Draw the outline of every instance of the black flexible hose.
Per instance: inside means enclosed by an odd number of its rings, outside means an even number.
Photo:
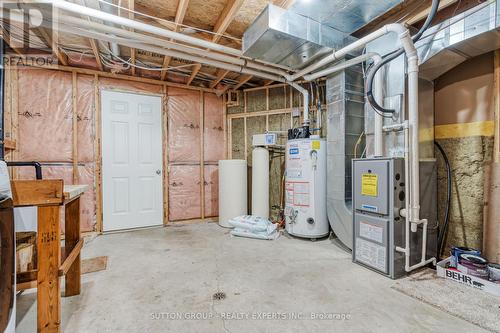
[[[378,104],[375,99],[373,95],[373,84],[374,78],[377,72],[385,65],[390,62],[394,60],[404,53],[404,47],[394,51],[385,56],[382,61],[372,67],[368,74],[366,82],[366,89],[367,98],[370,104],[376,111],[384,113],[393,113],[396,111],[393,109],[387,109]],[[431,24],[438,10],[439,6],[440,0],[433,0],[430,12],[426,20],[421,28],[412,38],[413,42],[418,41]]]
[[[447,195],[445,211],[444,223],[439,229],[437,255],[439,256],[441,255],[444,239],[449,222],[449,216],[451,200],[452,192],[452,176],[451,167],[447,156],[443,148],[438,142],[434,141],[434,145],[437,147],[441,154],[445,163],[447,175]]]

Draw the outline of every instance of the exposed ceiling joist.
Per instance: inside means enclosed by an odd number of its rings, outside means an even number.
[[[128,0],[129,18],[129,19],[134,20],[135,18],[135,13],[134,15],[135,7],[135,0]],[[136,50],[133,48],[130,49],[131,58],[131,62],[134,66],[135,65],[136,61]],[[136,74],[136,68],[137,67],[133,66],[131,67],[132,75],[135,76]]]
[[[198,63],[193,65],[194,67],[190,76],[186,84],[187,85],[189,86],[195,78],[198,73],[200,70],[202,66],[202,65]]]
[[[56,31],[52,31],[52,36],[44,29],[46,28],[40,28],[32,30],[37,36],[39,38],[46,43],[47,46],[51,47],[58,60],[61,65],[66,66],[68,65],[68,58],[66,54],[62,52],[58,45],[57,44],[58,38],[58,34]]]
[[[179,0],[179,1],[176,12],[175,20],[175,24],[173,28],[174,31],[178,32],[180,29],[186,13],[189,4],[189,0]],[[168,68],[169,65],[171,60],[171,57],[167,56],[165,56],[163,61],[162,68]],[[168,72],[167,70],[161,72],[161,80],[165,80]]]
[[[100,71],[104,71],[104,69],[101,61],[99,47],[98,48],[98,43],[95,39],[89,38],[89,43],[90,45],[96,61],[97,66]],[[85,1],[83,0],[78,0],[77,3],[83,6],[85,6]],[[89,16],[84,17],[82,16],[83,18],[88,20],[89,22],[90,20]]]
[[[281,7],[285,9],[287,9],[296,1],[294,0],[274,0],[273,3],[275,5]]]
[[[245,0],[229,0],[218,19],[214,27],[213,31],[215,34],[212,40],[214,42],[218,42],[223,35],[230,24],[233,20],[236,14],[243,4]]]
[[[239,81],[238,79],[238,84],[233,87],[234,90],[236,90],[238,89],[250,80],[253,76],[251,75],[244,75]]]
[[[209,87],[213,89],[214,88],[219,84],[230,71],[228,70],[219,70],[219,74],[218,74],[216,79],[211,82]]]

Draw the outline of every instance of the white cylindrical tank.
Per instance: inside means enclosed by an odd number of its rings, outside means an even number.
[[[219,225],[223,227],[232,227],[228,224],[228,220],[235,217],[248,214],[247,199],[247,165],[245,160],[219,160]]]
[[[306,139],[297,139],[288,141],[286,151],[285,210],[286,230],[289,234],[300,237],[313,239],[323,237],[329,235],[329,223],[327,218],[326,201],[326,141],[323,139],[313,137]]]
[[[257,147],[253,149],[252,158],[252,215],[265,218],[269,218],[269,151],[265,148],[261,147]]]

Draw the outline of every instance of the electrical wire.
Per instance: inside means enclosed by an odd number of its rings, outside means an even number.
[[[376,110],[382,113],[388,113],[392,114],[396,111],[393,109],[387,109],[379,105],[375,99],[373,93],[373,84],[374,78],[376,74],[383,66],[401,56],[404,52],[404,47],[394,51],[385,56],[382,61],[372,67],[368,74],[366,82],[366,92],[367,98],[371,106]],[[431,9],[428,16],[421,29],[412,37],[413,43],[419,40],[430,25],[436,14],[441,0],[433,0],[432,4]]]

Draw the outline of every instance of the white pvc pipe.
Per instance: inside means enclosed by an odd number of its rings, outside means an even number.
[[[288,84],[299,91],[303,96],[304,101],[303,116],[303,125],[307,127],[310,123],[309,116],[309,94],[308,90],[304,88],[300,85],[298,83],[292,82],[287,82]]]
[[[392,24],[389,24],[348,45],[345,47],[320,60],[296,73],[287,77],[287,80],[294,81],[299,78],[324,66],[336,60],[338,60],[344,57],[351,52],[358,50],[365,46],[367,43],[372,41],[382,36],[391,32],[396,32],[400,37],[407,29],[403,25],[396,23]]]
[[[124,38],[114,37],[99,33],[79,29],[79,31],[75,31],[75,29],[67,27],[63,25],[59,25],[59,30],[64,32],[71,33],[90,38],[92,38],[110,42],[115,42],[121,45],[144,50],[164,55],[183,59],[194,62],[200,63],[219,68],[263,78],[266,79],[281,82],[285,82],[283,77],[276,75],[246,68],[242,66],[235,65],[198,56],[191,55],[176,51],[153,46],[146,44],[134,42]]]
[[[356,65],[374,57],[377,53],[367,53],[338,64],[332,67],[327,68],[323,70],[306,75],[303,76],[305,81],[312,81],[319,78],[327,76],[340,71],[349,67]]]
[[[61,16],[57,18],[57,22],[86,29],[91,28],[100,32],[137,40],[157,46],[161,46],[166,48],[196,55],[212,59],[230,63],[276,74],[283,76],[289,74],[282,70],[261,64],[248,60],[235,57],[220,53],[210,52],[195,47],[179,44],[168,40],[142,34],[118,28],[109,26],[95,22],[86,20],[71,16]]]
[[[239,56],[242,56],[242,51],[211,42],[206,41],[201,39],[165,29],[159,28],[148,24],[96,10],[88,7],[79,5],[62,0],[35,0],[35,2],[42,3],[51,3],[56,8],[74,13],[80,15],[84,15],[105,21],[110,22],[137,30],[143,31],[168,38],[184,42],[189,44],[222,52],[228,54]]]
[[[383,116],[378,112],[374,111],[374,157],[380,157],[384,156],[383,130]],[[383,105],[384,97],[383,92],[384,80],[383,71],[382,67],[375,76],[374,81],[374,96],[375,100],[379,105]],[[376,65],[383,60],[379,54],[374,54],[372,57],[374,65]]]

